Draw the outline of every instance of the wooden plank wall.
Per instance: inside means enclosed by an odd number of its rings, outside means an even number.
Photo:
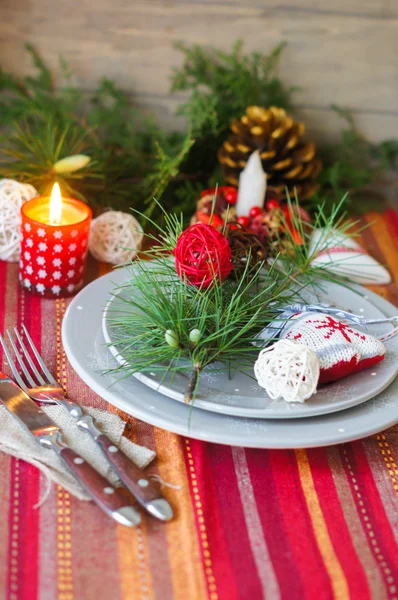
[[[66,58],[75,72],[79,83],[90,92],[103,74],[111,77],[132,94],[139,104],[156,112],[162,124],[173,127],[177,121],[173,113],[181,96],[169,96],[169,73],[172,66],[181,63],[181,55],[171,46],[175,40],[182,40],[189,43],[212,44],[227,50],[237,38],[243,39],[248,50],[269,50],[284,39],[289,43],[282,60],[281,73],[287,83],[303,88],[295,95],[299,114],[308,122],[311,135],[334,137],[342,123],[330,110],[331,102],[353,109],[359,126],[371,139],[376,140],[398,136],[398,0],[239,0],[47,0],[0,0],[0,63],[18,73],[28,73],[31,65],[23,48],[24,41],[31,41],[55,69],[59,53]]]

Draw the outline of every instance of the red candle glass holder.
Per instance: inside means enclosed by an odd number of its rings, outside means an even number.
[[[85,266],[88,248],[88,241],[92,211],[86,204],[78,200],[67,198],[62,198],[62,219],[60,224],[54,225],[48,223],[49,206],[50,198],[39,197],[26,202],[21,209],[21,249],[19,279],[22,287],[31,292],[47,298],[55,298],[71,296],[82,287]]]

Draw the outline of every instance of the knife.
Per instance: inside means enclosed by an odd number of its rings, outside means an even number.
[[[120,524],[131,527],[139,524],[141,520],[140,514],[121,493],[120,489],[116,489],[88,463],[62,441],[62,435],[60,429],[36,403],[8,377],[0,378],[0,400],[14,418],[24,425],[27,429],[39,442],[43,446],[54,451],[80,483],[97,505],[109,516]]]
[[[91,415],[84,414],[80,406],[66,399],[56,401],[69,411],[69,413],[76,421],[77,426],[81,429],[89,433],[101,449],[110,465],[114,470],[128,490],[131,492],[138,502],[148,513],[162,521],[170,521],[174,516],[172,507],[166,499],[162,496],[159,485],[150,479],[118,448],[114,445],[110,439],[97,428]],[[46,397],[52,397],[51,392]]]

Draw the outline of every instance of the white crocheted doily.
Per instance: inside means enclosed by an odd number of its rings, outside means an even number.
[[[260,352],[254,367],[255,376],[260,386],[264,388],[271,399],[283,398],[286,402],[303,402],[315,393],[320,373],[319,359],[313,350],[297,342],[282,339],[264,349]]]
[[[27,201],[39,195],[37,191],[33,186],[8,179],[0,179],[0,260],[15,262],[19,261],[20,249],[20,240],[21,206]]]
[[[107,262],[115,265],[126,262],[134,258],[141,246],[143,235],[142,228],[136,219],[130,214],[118,211],[109,211],[92,220],[89,242],[89,249],[92,255],[98,260],[102,262]]]

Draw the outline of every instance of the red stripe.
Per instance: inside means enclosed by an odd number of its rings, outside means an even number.
[[[264,595],[254,560],[244,516],[231,448],[215,444],[211,446],[210,455],[212,470],[212,474],[215,484],[217,507],[221,520],[228,549],[229,557],[233,569],[240,598],[260,598]]]
[[[282,505],[278,501],[277,487],[275,479],[275,471],[272,467],[271,455],[282,454],[275,451],[271,451],[248,449],[246,453],[247,461],[249,467],[253,489],[262,526],[267,545],[283,598],[296,599],[301,600],[304,596],[304,588],[298,564],[290,550],[289,536],[284,518]],[[292,454],[285,451],[285,455]]]
[[[395,244],[396,248],[398,248],[398,211],[391,209],[387,209],[385,213],[384,219],[387,227],[392,238]]]
[[[18,548],[18,599],[25,600],[35,600],[38,595],[38,542],[39,520],[39,510],[34,508],[39,499],[40,479],[40,473],[37,468],[23,461],[20,461],[20,500]]]
[[[38,595],[38,568],[39,564],[38,557],[39,529],[39,510],[33,507],[39,502],[40,482],[40,473],[37,468],[23,461],[20,461],[20,492],[19,499],[20,503],[18,549],[18,574],[19,588],[18,599],[25,600],[35,600]],[[38,343],[38,347],[40,351],[40,331],[40,299],[34,296],[18,287],[18,308],[17,327],[21,329],[22,319],[28,327],[33,336],[34,341]],[[39,330],[31,326],[32,318],[38,324]]]
[[[317,254],[316,258],[320,256],[333,254],[338,253],[342,253],[342,252],[354,254],[366,254],[366,251],[359,247],[357,248],[352,248],[344,246],[335,246],[333,247],[327,248],[322,250]]]
[[[13,593],[17,592],[19,585],[19,572],[18,574],[19,558],[18,554],[19,546],[18,533],[14,527],[19,527],[18,518],[19,520],[19,507],[14,507],[13,502],[16,490],[15,471],[16,459],[12,458],[10,468],[10,506],[8,522],[9,535],[8,538],[8,554],[7,577],[7,598],[11,598]],[[0,261],[0,308],[1,332],[4,332],[6,302],[7,296],[7,269],[13,269],[13,265],[6,262]],[[0,349],[1,356],[3,354],[2,349]]]
[[[396,576],[396,584],[398,590],[398,558],[396,540],[389,520],[386,514],[383,504],[383,499],[380,495],[379,490],[376,484],[361,442],[357,442],[353,445],[355,448],[355,459],[358,466],[358,470],[362,476],[362,481],[364,489],[369,501],[369,506],[375,519],[375,523],[378,537],[382,531],[384,549],[390,555],[390,559],[392,564],[392,569]],[[381,447],[380,452],[384,449]]]
[[[392,532],[390,523],[387,517],[364,452],[361,442],[355,442],[341,447],[342,462],[347,473],[352,493],[363,528],[367,536],[369,545],[373,553],[389,593],[388,598],[396,598],[397,581],[393,574],[398,574],[398,562],[396,556],[396,543]]]
[[[317,600],[329,600],[333,595],[329,577],[327,573],[316,541],[312,524],[302,489],[297,462],[294,452],[288,451],[269,451],[269,465],[273,473],[275,499],[278,503],[280,511],[280,517],[283,521],[290,547],[288,555],[291,561],[296,565],[304,586],[304,592],[301,598],[317,598]],[[255,462],[259,463],[262,455],[258,451],[258,456],[255,456]],[[276,562],[282,561],[280,555]]]
[[[336,554],[346,577],[351,597],[366,600],[370,595],[367,579],[357,555],[347,526],[328,461],[325,449],[317,449],[315,450],[307,450],[307,454],[310,465],[315,487],[323,514],[328,528],[328,532]]]
[[[210,555],[212,563],[212,569],[219,599],[238,600],[239,594],[233,568],[230,560],[227,543],[224,534],[224,528],[220,516],[218,505],[216,501],[217,495],[216,483],[213,477],[210,455],[212,445],[203,443],[196,440],[190,440],[191,453],[193,457],[195,471],[198,484],[200,501],[205,523]],[[206,572],[206,562],[203,553],[203,539],[198,518],[197,499],[192,489],[192,480],[190,487],[194,509],[196,525],[201,548],[205,574]],[[189,467],[187,453],[184,452],[187,470]],[[209,596],[211,599],[211,589],[209,589]],[[209,584],[208,575],[206,579]]]

